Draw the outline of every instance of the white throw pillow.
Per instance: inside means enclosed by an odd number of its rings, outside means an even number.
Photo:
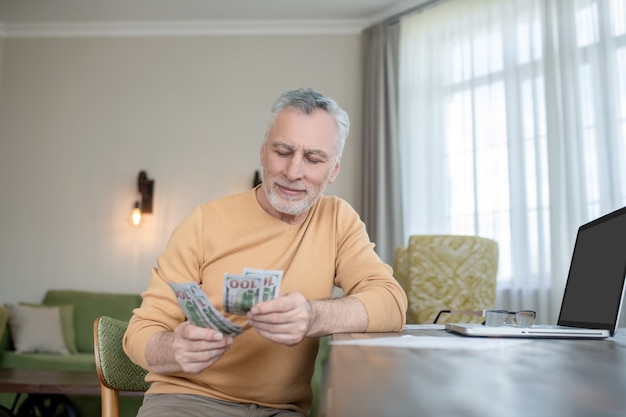
[[[65,344],[61,323],[60,309],[58,306],[50,307],[34,307],[23,305],[7,305],[9,312],[9,322],[11,334],[16,353],[47,353],[67,355],[70,353]]]

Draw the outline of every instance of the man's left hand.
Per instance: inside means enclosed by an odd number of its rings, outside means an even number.
[[[290,346],[297,344],[306,336],[314,320],[314,312],[308,300],[300,293],[295,292],[283,295],[275,299],[259,303],[253,306],[251,310],[247,313],[248,323],[262,336],[272,341]]]

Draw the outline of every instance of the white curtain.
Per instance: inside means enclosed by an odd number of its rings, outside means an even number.
[[[401,18],[399,66],[399,134],[402,178],[404,241],[412,234],[445,233],[477,235],[497,239],[500,249],[497,298],[498,308],[537,310],[539,323],[556,322],[578,225],[626,205],[626,0],[448,0],[433,8]]]

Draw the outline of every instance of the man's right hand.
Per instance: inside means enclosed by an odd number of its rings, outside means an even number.
[[[233,342],[233,338],[225,336],[217,330],[195,326],[186,321],[178,325],[173,332],[163,332],[155,334],[149,341],[146,347],[146,359],[152,371],[163,374],[182,371],[187,373],[196,374],[213,365],[229,349]]]

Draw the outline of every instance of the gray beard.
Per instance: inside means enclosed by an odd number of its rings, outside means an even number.
[[[268,200],[274,209],[282,213],[290,215],[298,215],[304,213],[312,207],[313,203],[306,199],[300,201],[292,202],[287,202],[277,197],[273,192],[268,192],[267,195]]]

